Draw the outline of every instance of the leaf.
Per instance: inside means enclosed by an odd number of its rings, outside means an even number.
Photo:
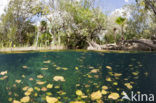
[[[83,95],[83,92],[80,90],[76,90],[76,95],[81,96]]]
[[[14,100],[13,99],[13,103],[22,103],[20,101]]]
[[[26,103],[30,101],[30,97],[28,96],[24,97],[20,100],[20,101],[24,103]]]
[[[47,88],[51,89],[53,86],[53,84],[49,84],[48,83]]]
[[[112,67],[110,66],[106,66],[107,69],[112,70]]]
[[[39,74],[41,75],[37,75],[37,78],[42,79],[43,77],[43,75]]]
[[[20,82],[21,84],[21,80],[16,80],[15,82],[19,84]]]
[[[104,90],[107,90],[109,88],[106,86],[102,86],[103,91]]]
[[[94,91],[91,95],[91,99],[93,100],[96,100],[101,99],[102,95],[103,94],[99,91],[95,92]]]
[[[133,87],[130,83],[126,83],[124,84],[128,89],[132,89]]]
[[[46,96],[46,101],[49,103],[54,103],[58,102],[58,99],[54,97],[52,97]]]
[[[117,99],[120,97],[118,93],[112,93],[107,97],[110,99],[116,100]]]
[[[7,71],[2,71],[0,74],[1,75],[5,75],[9,72]]]
[[[63,76],[57,76],[53,77],[53,80],[56,81],[60,81],[64,82],[65,80]]]
[[[37,81],[36,84],[41,85],[45,84],[47,82]]]

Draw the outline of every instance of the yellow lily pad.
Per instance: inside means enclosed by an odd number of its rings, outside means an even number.
[[[103,94],[99,91],[95,92],[94,91],[91,95],[91,99],[93,100],[96,100],[101,99],[102,95]]]
[[[47,82],[37,81],[36,84],[41,85],[45,84]]]
[[[107,76],[106,81],[111,82],[112,81],[110,77],[108,77]]]
[[[120,73],[115,73],[114,75],[115,77],[119,77],[123,75]]]
[[[76,95],[81,96],[83,95],[83,92],[80,90],[76,90]]]
[[[118,85],[118,83],[116,82],[114,82],[113,85]]]
[[[40,88],[38,87],[34,87],[35,90],[40,91]]]
[[[21,80],[16,80],[15,82],[19,84],[20,82],[21,84]]]
[[[118,93],[112,93],[107,97],[110,99],[116,100],[117,99],[120,97]]]
[[[29,67],[27,66],[22,66],[23,69],[27,69]]]
[[[33,90],[33,88],[30,88],[26,91],[32,92]]]
[[[9,72],[7,71],[2,71],[0,74],[1,75],[5,75]]]
[[[41,70],[48,70],[48,68],[41,68]]]
[[[43,77],[43,75],[39,74],[41,75],[37,75],[37,78],[42,79]]]
[[[8,98],[8,101],[12,102],[10,101],[14,100],[12,98]]]
[[[99,69],[94,69],[89,72],[91,73],[95,73],[99,72]]]
[[[112,67],[110,66],[106,66],[107,69],[112,70]]]
[[[51,92],[47,92],[47,93],[45,94],[49,96],[53,94]]]
[[[132,72],[133,75],[137,76],[139,73],[140,72]]]
[[[33,81],[33,78],[29,78],[30,81]]]
[[[41,90],[42,91],[44,92],[48,90],[47,89],[46,87],[42,87]]]
[[[22,103],[20,101],[14,100],[13,99],[13,103]]]
[[[55,81],[60,81],[64,82],[65,80],[63,76],[56,76],[52,79]]]
[[[104,90],[107,90],[109,88],[106,86],[102,86],[103,91]]]
[[[24,103],[26,103],[30,101],[30,97],[28,96],[24,97],[20,100],[20,101]]]
[[[53,86],[53,84],[49,84],[48,83],[47,88],[51,89]]]
[[[100,92],[104,95],[108,94],[107,93],[107,91],[103,90]]]
[[[3,76],[5,77],[1,77],[0,80],[4,80],[8,78],[8,76]]]
[[[77,70],[80,68],[76,67],[74,68]]]
[[[27,86],[26,85],[23,89],[23,91],[25,91],[30,87]]]
[[[58,67],[57,66],[56,70],[60,70],[62,68]]]
[[[46,96],[46,101],[49,103],[54,103],[58,102],[58,99],[54,97],[52,97]]]
[[[68,70],[68,68],[61,68],[64,70]]]
[[[28,96],[32,93],[30,91],[26,91],[24,94],[27,96]]]
[[[130,83],[126,83],[124,84],[128,89],[132,89],[133,87]]]
[[[46,64],[51,63],[51,61],[49,60],[42,62]]]

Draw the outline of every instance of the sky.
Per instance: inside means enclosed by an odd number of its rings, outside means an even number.
[[[7,5],[9,0],[0,0],[0,16],[3,12],[4,14],[4,9]]]
[[[110,12],[108,13],[115,11],[117,9],[123,8],[121,7],[127,4],[135,2],[135,0],[96,0],[96,4],[100,6],[101,9],[105,12]],[[0,0],[0,16],[3,12],[4,14],[4,9],[7,5],[9,0]]]
[[[97,0],[97,5],[100,5],[100,8],[105,12],[112,12],[116,10],[116,9],[120,9],[121,8],[125,5],[128,4],[133,3],[136,1],[134,0]]]

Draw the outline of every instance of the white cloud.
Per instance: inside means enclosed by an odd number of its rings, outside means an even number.
[[[0,16],[3,12],[4,14],[4,10],[7,5],[9,1],[10,0],[0,0]]]
[[[125,0],[125,2],[129,2],[129,0]]]

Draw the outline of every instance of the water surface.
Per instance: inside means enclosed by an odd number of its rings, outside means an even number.
[[[107,103],[117,103],[121,101],[122,93],[124,90],[130,96],[131,91],[144,93],[149,94],[156,94],[156,53],[110,53],[87,51],[89,52],[75,51],[60,51],[58,52],[44,52],[9,54],[0,54],[0,103],[11,103],[16,100],[20,102],[23,97],[29,97],[28,103],[46,103],[47,99],[49,99],[45,97],[53,97],[59,101],[63,103],[68,103],[76,101],[81,101],[87,103],[95,103],[103,101]],[[112,93],[118,94],[114,100],[109,97]],[[93,98],[93,93],[101,93],[97,99]],[[131,101],[124,100],[125,103],[129,103]]]

